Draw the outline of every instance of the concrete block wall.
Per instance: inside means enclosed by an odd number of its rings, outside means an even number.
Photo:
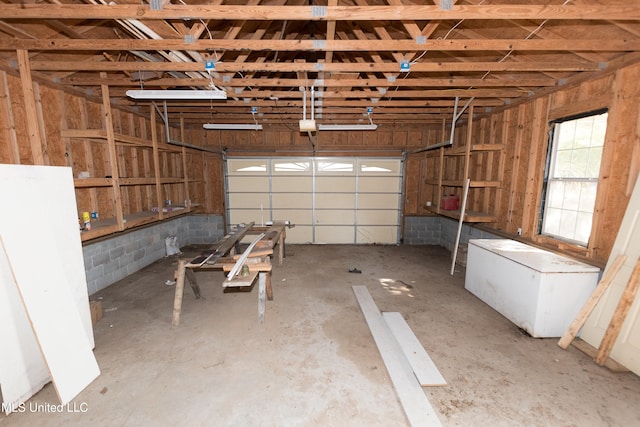
[[[451,251],[454,249],[458,226],[458,221],[444,217],[441,220],[441,228],[442,232],[440,241],[440,245]],[[470,223],[463,223],[460,238],[460,244],[467,244],[470,239],[493,239],[504,238],[480,229],[475,227]]]
[[[190,244],[201,244],[214,243],[225,235],[223,216],[218,215],[189,215],[144,227],[120,234],[108,239],[85,245],[83,251],[88,290],[90,295],[141,269],[166,255],[165,239],[170,236],[178,236],[177,246],[181,247]]]
[[[413,217],[407,216],[405,220],[403,243],[410,245],[438,245],[452,251],[455,244],[456,236],[458,228],[458,221],[446,217],[436,216],[417,216]],[[464,223],[462,229],[460,239],[460,244],[465,244],[471,239],[493,239],[501,237],[474,227],[471,223]]]
[[[441,217],[437,216],[408,216],[405,217],[403,243],[409,245],[440,245],[441,231]]]

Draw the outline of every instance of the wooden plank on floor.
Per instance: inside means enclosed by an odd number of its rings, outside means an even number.
[[[434,363],[401,314],[397,312],[385,312],[382,315],[393,336],[394,336],[405,356],[409,362],[416,377],[421,386],[443,386],[448,384]]]
[[[360,306],[392,381],[398,397],[411,426],[441,426],[439,418],[413,373],[412,369],[386,324],[380,312],[365,286],[351,286]]]

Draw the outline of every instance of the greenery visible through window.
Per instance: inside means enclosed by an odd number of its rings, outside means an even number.
[[[561,120],[552,123],[550,147],[545,178],[544,199],[542,210],[541,234],[548,235],[559,239],[587,246],[590,237],[602,152],[606,131],[607,113],[601,111],[586,116]]]

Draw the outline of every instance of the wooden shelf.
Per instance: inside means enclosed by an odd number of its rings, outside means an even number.
[[[467,211],[464,217],[464,222],[477,223],[485,223],[494,222],[497,220],[495,216],[484,213],[479,212]],[[460,219],[460,210],[446,210],[440,208],[431,206],[433,207],[427,207],[427,210],[439,215],[455,219]]]
[[[104,236],[154,222],[161,221],[160,216],[158,212],[150,211],[144,211],[124,216],[124,228],[120,231],[115,218],[110,218],[91,222],[91,230],[85,231],[81,231],[81,238],[82,242]],[[182,207],[172,207],[170,211],[163,211],[163,219],[172,218],[192,212],[198,206],[194,206],[190,209]]]
[[[121,177],[119,180],[119,185],[123,186],[146,185],[156,185],[156,178],[152,177]],[[184,184],[184,178],[180,177],[164,177],[159,179],[160,184]]]
[[[101,141],[106,141],[108,138],[107,131],[102,129],[67,129],[60,132],[62,137],[81,139],[89,139]],[[150,141],[140,138],[117,133],[113,135],[116,145],[130,145],[152,149],[154,144]],[[164,143],[158,143],[158,149],[173,152],[180,152],[182,149],[177,146]]]
[[[113,183],[111,178],[74,178],[74,184],[75,188],[98,187],[107,187],[112,186]]]
[[[462,199],[468,178],[469,180],[470,195],[471,201],[467,206],[479,207],[484,205],[490,210],[496,209],[493,204],[486,203],[486,198],[482,203],[478,203],[478,198],[484,196],[485,198],[489,196],[488,191],[499,191],[502,187],[502,181],[481,178],[489,178],[493,176],[486,176],[486,172],[478,169],[475,161],[472,157],[484,153],[490,153],[486,156],[491,162],[497,157],[497,162],[503,162],[505,144],[473,144],[471,132],[473,119],[473,105],[470,105],[467,132],[464,145],[453,147],[447,144],[440,147],[428,157],[435,159],[434,172],[430,174],[430,178],[423,180],[425,184],[430,187],[427,195],[435,205],[425,207],[427,211],[443,216],[459,220],[461,215],[460,210],[449,210],[439,209],[442,204],[441,198],[450,193],[455,193]],[[497,218],[495,215],[467,210],[462,221],[480,223],[496,222]],[[482,179],[472,180],[473,175]],[[454,177],[459,179],[444,179]]]
[[[483,188],[485,187],[498,188],[502,185],[500,181],[470,181],[470,188]],[[442,187],[464,187],[465,182],[460,180],[442,180]]]

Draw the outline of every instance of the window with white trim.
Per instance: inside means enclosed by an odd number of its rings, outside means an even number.
[[[587,246],[591,231],[603,147],[605,138],[608,113],[605,110],[585,115],[558,120],[551,123],[550,142],[544,186],[540,233],[561,240],[581,245]]]

